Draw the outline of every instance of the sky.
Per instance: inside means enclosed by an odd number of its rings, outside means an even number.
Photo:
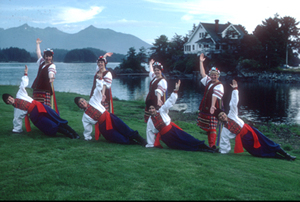
[[[233,24],[239,24],[245,27],[249,34],[252,34],[255,28],[268,18],[273,18],[276,13],[281,17],[290,16],[300,22],[300,14],[299,10],[300,0],[253,0],[249,1],[241,0],[105,0],[39,0],[0,0],[0,28],[6,29],[14,27],[18,27],[26,23],[31,27],[38,28],[54,27],[66,33],[76,33],[92,25],[97,28],[108,28],[118,32],[133,35],[152,45],[161,35],[166,35],[170,41],[176,35],[186,36],[193,27],[194,23],[197,27],[200,22],[205,23],[214,23],[217,18],[220,24],[225,24],[229,22]]]

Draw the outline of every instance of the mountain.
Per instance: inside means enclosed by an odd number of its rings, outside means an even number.
[[[78,32],[74,34],[69,34],[61,31],[56,28],[48,27],[43,29],[30,27],[26,24],[22,25],[23,26],[12,28],[6,29],[0,28],[0,47],[1,49],[13,47],[21,48],[26,50],[29,52],[36,52],[36,39],[39,38],[42,40],[41,47],[41,51],[47,48],[58,49],[64,49],[68,50],[86,48],[90,47],[103,50],[109,52],[124,54],[128,54],[127,53],[130,47],[134,47],[138,52],[141,47],[149,48],[152,46],[137,37],[131,35],[118,32],[108,29],[97,28],[91,25],[85,29]]]

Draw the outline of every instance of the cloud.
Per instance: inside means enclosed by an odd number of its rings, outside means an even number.
[[[55,17],[52,23],[52,24],[56,24],[73,23],[81,22],[93,19],[97,15],[103,11],[104,7],[92,6],[89,9],[85,10],[86,9],[70,8],[63,8],[63,10],[56,16]]]

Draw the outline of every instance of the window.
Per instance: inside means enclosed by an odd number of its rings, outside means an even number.
[[[195,50],[195,46],[193,44],[192,48],[193,47],[192,49]]]

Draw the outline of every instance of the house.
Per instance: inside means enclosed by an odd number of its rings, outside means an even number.
[[[188,41],[184,45],[184,54],[198,54],[203,53],[210,58],[214,54],[218,54],[225,50],[230,50],[235,51],[237,43],[241,39],[242,39],[245,34],[243,30],[240,25],[234,25],[230,23],[224,24],[219,24],[219,20],[215,20],[215,23],[202,23],[200,22],[198,26],[190,33]]]

